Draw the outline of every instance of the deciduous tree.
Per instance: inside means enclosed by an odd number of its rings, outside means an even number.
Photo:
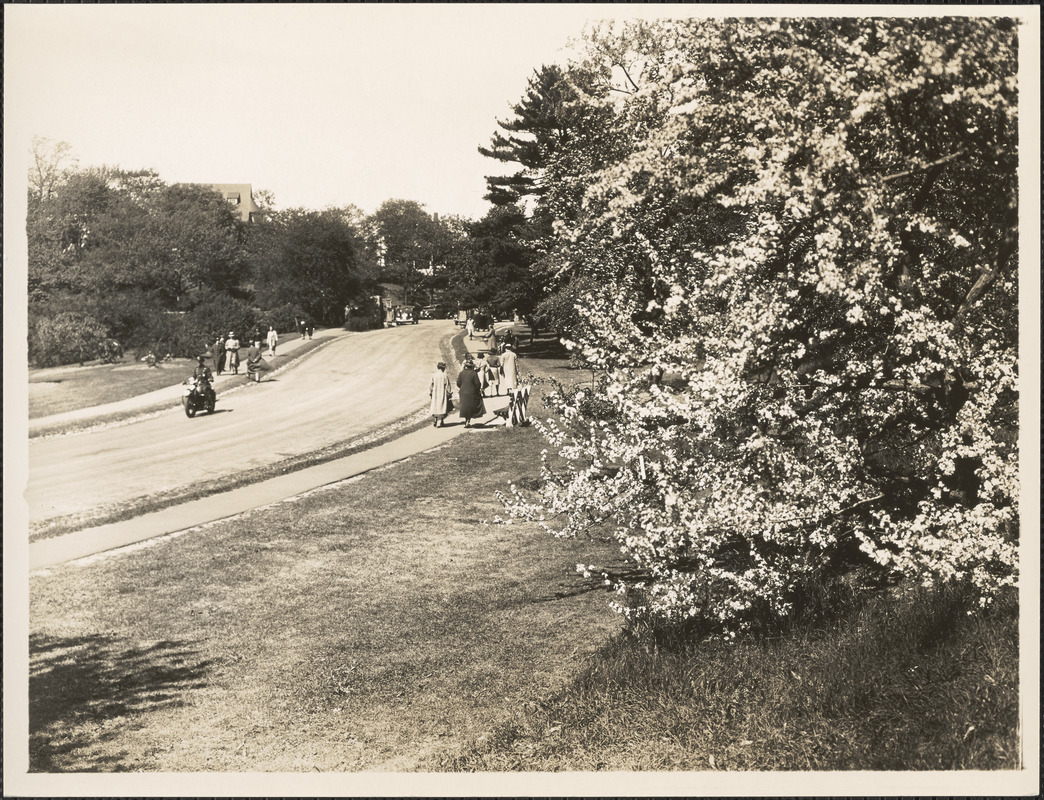
[[[319,322],[330,325],[343,323],[343,309],[346,304],[354,304],[371,289],[367,276],[359,267],[357,253],[360,247],[360,235],[343,210],[331,209],[320,211],[291,209],[267,214],[265,219],[257,222],[250,229],[255,299],[262,309],[272,309],[287,305],[296,306]]]
[[[984,599],[1017,582],[1018,507],[1017,394],[1016,33],[1012,20],[982,17],[917,19],[698,20],[659,23],[593,37],[585,68],[627,66],[625,90],[590,103],[613,110],[616,142],[631,142],[592,175],[578,216],[560,215],[554,259],[563,273],[588,281],[572,348],[602,374],[598,389],[561,390],[551,398],[561,418],[544,430],[572,468],[547,471],[539,505],[518,494],[507,503],[515,514],[561,514],[563,536],[597,524],[614,529],[633,570],[606,578],[620,594],[620,611],[634,618],[701,621],[725,632],[798,612],[811,596],[839,580],[969,583]]]

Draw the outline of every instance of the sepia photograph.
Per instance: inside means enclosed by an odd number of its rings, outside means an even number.
[[[1040,782],[1040,8],[1014,5],[374,4],[4,5],[4,793],[8,796],[1032,796]]]

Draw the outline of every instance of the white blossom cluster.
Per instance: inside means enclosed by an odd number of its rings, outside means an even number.
[[[626,45],[641,68],[630,96],[590,97],[592,107],[614,107],[617,150],[589,160],[604,167],[577,174],[575,156],[551,184],[566,197],[579,183],[588,186],[580,208],[558,220],[555,250],[562,275],[594,279],[579,309],[583,323],[570,342],[576,354],[602,377],[592,388],[556,391],[549,400],[560,416],[542,427],[550,446],[572,467],[562,472],[545,467],[540,497],[503,497],[510,515],[542,520],[559,535],[573,536],[593,525],[611,526],[632,569],[624,579],[590,564],[577,569],[614,584],[621,614],[665,620],[703,619],[733,634],[759,615],[787,616],[809,587],[857,569],[883,580],[970,583],[985,602],[1018,579],[1017,281],[1015,241],[1015,28],[1001,19],[914,20],[706,20],[663,23],[611,41],[592,40],[590,70]]]

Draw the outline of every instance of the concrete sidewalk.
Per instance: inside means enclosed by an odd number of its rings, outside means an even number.
[[[253,509],[279,502],[328,485],[340,482],[437,447],[464,433],[502,426],[506,423],[496,412],[506,408],[508,397],[485,397],[486,415],[469,429],[465,429],[462,419],[451,413],[445,428],[426,427],[367,450],[253,484],[142,515],[132,519],[86,529],[29,543],[29,570],[37,570],[179,532],[242,514]],[[470,342],[464,337],[465,347],[473,356],[486,346],[483,339],[475,339]]]
[[[87,407],[29,420],[30,437],[36,432],[74,422],[103,422],[105,418],[137,411],[144,411],[167,405],[173,408],[180,405],[183,391],[183,383],[174,385],[102,405]],[[265,359],[277,371],[288,364],[287,357],[309,342],[307,338],[298,338],[279,345],[275,359]],[[245,366],[239,376],[228,373],[213,376],[215,389],[231,383],[237,384],[246,383]],[[330,338],[347,333],[340,328],[317,330],[314,339]],[[267,353],[267,345],[262,345],[263,352]]]

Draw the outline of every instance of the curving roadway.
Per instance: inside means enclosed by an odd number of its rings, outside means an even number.
[[[189,419],[180,408],[129,424],[79,434],[30,440],[27,500],[31,524],[108,506],[265,466],[340,442],[355,439],[420,410],[427,404],[428,379],[456,327],[449,321],[427,321],[418,325],[340,335],[260,384],[250,384],[223,396],[219,391],[216,413]]]

